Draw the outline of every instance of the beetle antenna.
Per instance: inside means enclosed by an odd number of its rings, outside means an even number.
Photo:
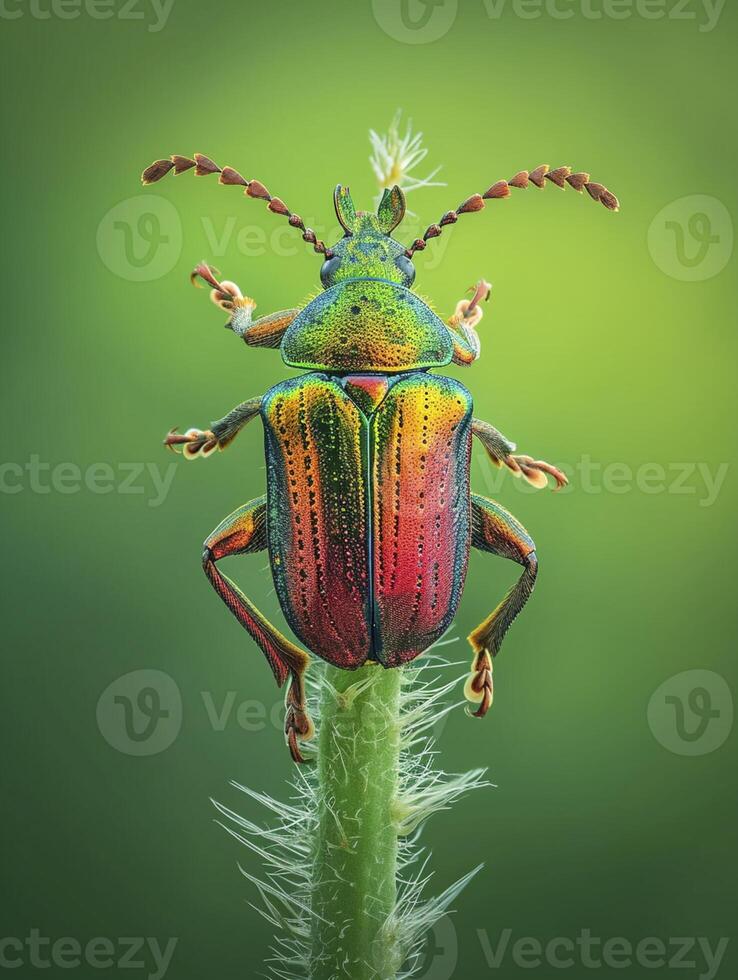
[[[484,209],[486,199],[502,199],[510,196],[512,188],[526,189],[531,183],[540,189],[544,188],[546,181],[552,182],[564,190],[567,184],[579,192],[586,190],[592,199],[599,202],[610,211],[619,211],[619,202],[617,197],[601,184],[591,181],[589,173],[581,172],[573,173],[569,167],[560,167],[551,171],[547,165],[541,165],[533,171],[520,171],[509,181],[501,180],[492,185],[484,194],[474,194],[459,205],[456,210],[446,212],[437,224],[433,224],[428,227],[422,237],[415,240],[405,253],[410,259],[416,251],[423,251],[429,240],[438,237],[442,232],[444,226],[453,224],[457,221],[460,214],[475,212]]]
[[[219,183],[225,185],[243,186],[245,195],[267,201],[268,209],[274,213],[287,217],[290,225],[299,229],[304,240],[313,246],[315,252],[323,254],[328,259],[334,254],[316,235],[312,229],[306,227],[301,217],[291,212],[280,198],[272,196],[264,185],[259,180],[247,180],[236,170],[228,166],[221,168],[209,158],[199,153],[195,153],[193,158],[175,155],[167,159],[157,160],[143,171],[141,178],[143,184],[147,185],[157,182],[173,170],[176,175],[194,168],[195,175],[200,176],[219,173]]]

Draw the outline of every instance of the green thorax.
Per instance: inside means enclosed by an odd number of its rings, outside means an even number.
[[[341,372],[397,372],[447,365],[452,358],[452,344],[447,328],[426,303],[411,291],[415,271],[403,245],[390,236],[405,212],[404,196],[398,187],[385,191],[376,213],[356,211],[347,188],[338,186],[334,195],[336,212],[345,234],[331,249],[321,271],[321,278],[325,291],[314,299],[299,313],[286,332],[281,345],[283,359],[290,366],[313,370]]]
[[[286,364],[300,368],[341,372],[394,372],[447,365],[452,358],[452,342],[447,328],[430,307],[408,288],[386,278],[354,278],[348,277],[327,289],[310,302],[293,321],[283,338],[282,355]]]

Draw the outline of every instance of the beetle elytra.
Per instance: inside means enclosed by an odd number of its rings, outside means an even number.
[[[284,636],[217,567],[222,557],[267,550],[280,606],[294,634],[313,655],[350,670],[372,660],[390,669],[408,663],[429,648],[451,624],[463,589],[470,547],[509,559],[523,567],[519,579],[493,611],[469,636],[474,659],[464,692],[481,718],[493,703],[492,665],[506,632],[533,592],[538,567],[535,544],[521,524],[495,501],[471,493],[469,475],[472,436],[479,438],[492,462],[542,488],[552,476],[558,489],[567,479],[557,467],[523,454],[490,424],[473,418],[471,394],[458,381],[429,373],[448,364],[469,365],[480,355],[477,327],[490,287],[483,281],[445,323],[414,291],[413,255],[462,215],[484,209],[486,200],[507,198],[513,188],[569,184],[615,212],[618,199],[585,173],[543,166],[493,184],[485,193],[472,195],[407,247],[390,237],[406,212],[401,188],[386,189],[375,213],[356,211],[348,189],[339,185],[334,192],[335,211],[345,235],[330,248],[262,184],[197,154],[155,161],[142,175],[144,185],[194,168],[196,175],[218,174],[220,184],[242,186],[248,196],[265,200],[270,211],[286,217],[324,259],[320,276],[324,291],[304,306],[253,319],[254,302],[203,262],[191,275],[210,284],[212,299],[231,316],[227,325],[248,345],[280,349],[285,364],[306,372],[242,403],[206,430],[170,431],[164,443],[192,460],[225,448],[248,421],[260,415],[264,427],[268,493],[236,509],[205,541],[202,566],[216,591],[263,651],[280,686],[287,682],[285,733],[294,760],[302,761],[300,744],[313,734],[305,704],[304,675],[309,655]]]

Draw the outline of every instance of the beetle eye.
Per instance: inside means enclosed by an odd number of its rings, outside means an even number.
[[[321,281],[325,287],[328,285],[333,276],[340,266],[341,262],[341,257],[335,255],[324,262],[321,268],[320,275]]]
[[[403,254],[401,254],[396,258],[395,263],[400,271],[407,281],[407,285],[410,285],[414,282],[416,270],[411,260]]]

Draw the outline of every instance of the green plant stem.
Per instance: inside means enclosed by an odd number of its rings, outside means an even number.
[[[311,979],[316,980],[393,980],[401,964],[401,954],[385,926],[395,908],[397,889],[398,832],[396,814],[400,752],[400,670],[387,670],[373,663],[354,672],[328,667],[322,694],[318,751],[318,823],[312,893]]]

